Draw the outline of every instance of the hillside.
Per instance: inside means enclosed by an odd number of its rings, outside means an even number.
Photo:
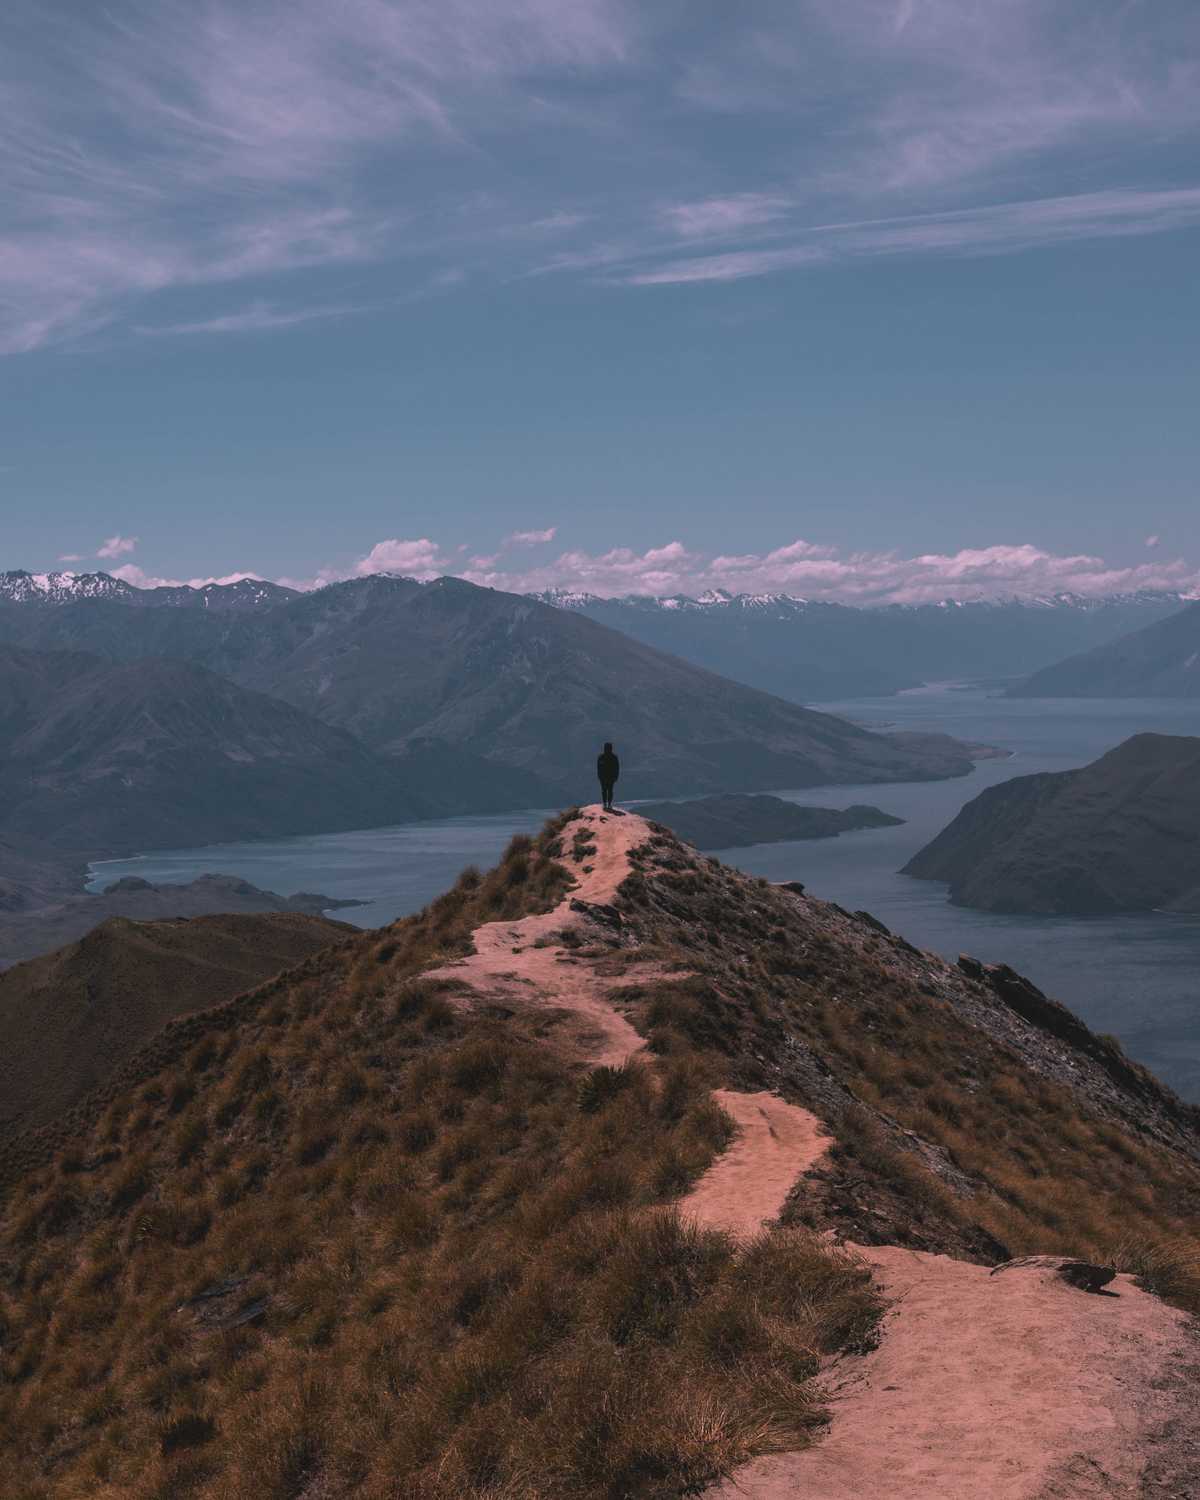
[[[1022,677],[1063,657],[1109,641],[1179,610],[1179,595],[1150,593],[1094,599],[1076,596],[859,608],[847,605],[792,598],[785,594],[733,595],[717,590],[702,596],[604,598],[556,590],[537,596],[544,602],[583,614],[652,646],[752,686],[797,701],[829,702],[847,698],[890,694],[925,682]]]
[[[153,884],[138,877],[122,877],[97,893],[43,892],[43,901],[23,900],[7,911],[0,903],[0,964],[30,958],[75,942],[103,922],[116,916],[145,922],[169,918],[289,912],[315,916],[361,904],[354,900],[338,900],[318,893],[302,892],[285,897],[259,888],[238,877],[209,873],[186,883]],[[0,850],[0,868],[4,867],[5,854]]]
[[[186,660],[349,733],[375,754],[407,760],[406,782],[432,806],[449,813],[544,805],[589,792],[596,749],[605,739],[616,738],[639,795],[652,796],[936,778],[967,773],[971,754],[946,736],[897,737],[875,734],[712,674],[569,612],[446,577],[430,584],[379,575],[327,587],[262,610],[137,608],[101,596],[34,609],[17,603],[0,612],[0,632],[38,649],[87,646],[121,663],[152,656]]]
[[[904,868],[907,875],[947,882],[954,903],[1002,912],[1082,914],[1159,909],[1200,912],[1200,738],[1140,734],[1080,770],[1015,778],[990,788],[968,803],[951,823]]]
[[[354,929],[318,916],[294,914],[224,915],[150,921],[111,917],[74,944],[0,973],[0,1136],[57,1120],[175,1018],[226,1000],[350,935]]]
[[[649,803],[638,806],[638,815],[667,825],[681,838],[701,849],[720,850],[768,842],[829,838],[858,829],[901,825],[903,821],[869,805],[855,805],[845,809],[806,807],[773,796],[728,794],[679,803]]]
[[[1162,620],[1088,651],[1049,666],[1009,689],[1010,697],[1200,698],[1200,603],[1194,603]]]
[[[329,950],[228,1004],[173,1024],[60,1126],[10,1140],[0,1152],[0,1443],[17,1491],[30,1499],[363,1500],[666,1500],[735,1480],[738,1494],[1032,1499],[1135,1495],[1144,1481],[1181,1495],[1200,1483],[1194,1385],[1200,1305],[1200,1114],[1015,974],[921,954],[868,919],[724,868],[641,818],[586,808],[513,845],[493,873],[469,872],[428,910]],[[1079,1288],[1115,1274],[1103,1299]]]
[[[394,764],[370,753],[350,736],[267,696],[253,693],[194,665],[157,659],[112,666],[84,653],[31,652],[0,645],[0,834],[27,846],[33,839],[66,850],[122,851],[383,824],[426,814],[431,805]]]
[[[777,787],[937,778],[966,773],[971,762],[953,740],[906,745],[710,674],[583,618],[522,598],[448,578],[427,585],[377,576],[327,588],[271,612],[265,623],[271,627],[235,665],[239,681],[349,730],[374,749],[394,754],[459,745],[490,763],[535,776],[560,799],[590,790],[597,747],[607,739],[618,741],[629,794],[652,796]]]

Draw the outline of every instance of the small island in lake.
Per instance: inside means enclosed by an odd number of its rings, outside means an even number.
[[[900,825],[904,820],[890,815],[871,805],[855,805],[842,810],[799,805],[771,795],[721,794],[681,803],[657,802],[637,806],[638,814],[667,826],[679,836],[700,849],[717,850],[763,843],[827,838],[858,829]]]

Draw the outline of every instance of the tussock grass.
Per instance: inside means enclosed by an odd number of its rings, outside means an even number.
[[[659,1055],[702,1055],[724,1081],[743,1087],[775,1086],[820,1115],[835,1133],[831,1170],[795,1198],[788,1215],[817,1227],[832,1223],[856,1238],[872,1235],[871,1216],[858,1208],[888,1204],[887,1238],[958,1253],[1063,1253],[1116,1263],[1128,1250],[1130,1224],[1147,1244],[1170,1248],[1147,1254],[1147,1279],[1180,1305],[1200,1307],[1200,1168],[1195,1157],[1139,1130],[1136,1099],[1121,1116],[1082,1086],[1069,1088],[975,1026],[941,994],[929,971],[929,959],[826,906],[803,907],[778,891],[697,856],[665,837],[652,855],[665,875],[634,874],[621,890],[641,941],[691,967],[690,975],[623,991],[630,1018]],[[1175,1102],[1176,1114],[1193,1118],[1191,1141],[1200,1143],[1200,1113]],[[821,1059],[818,1067],[789,1066],[797,1054]],[[1153,1273],[1154,1253],[1162,1256],[1162,1273]],[[922,1155],[913,1137],[933,1149]]]
[[[866,1270],[801,1229],[782,1230],[743,1246],[682,1219],[670,1206],[728,1142],[731,1124],[711,1099],[712,1067],[688,1049],[615,1069],[582,1070],[544,1047],[517,1016],[502,1022],[460,1004],[423,970],[464,949],[477,922],[550,907],[567,887],[550,832],[538,841],[516,840],[495,872],[472,872],[419,916],[348,944],[242,999],[177,1027],[80,1121],[69,1148],[9,1174],[0,1231],[0,1417],[7,1491],[29,1500],[399,1500],[576,1500],[674,1496],[715,1479],[757,1451],[804,1443],[821,1419],[810,1380],[823,1353],[868,1340],[879,1310]]]

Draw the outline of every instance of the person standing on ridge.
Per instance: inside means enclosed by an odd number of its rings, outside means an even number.
[[[612,810],[614,789],[620,773],[620,764],[611,742],[606,742],[597,762],[597,772],[601,787],[603,808],[607,811]]]

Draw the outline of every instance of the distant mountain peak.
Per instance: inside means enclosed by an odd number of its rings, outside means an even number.
[[[274,605],[297,596],[296,590],[250,576],[227,583],[210,582],[202,585],[174,584],[140,588],[104,572],[80,573],[63,570],[37,574],[17,568],[0,574],[0,601],[33,606],[65,605],[83,601],[102,600],[143,607],[192,607],[219,610],[255,609]]]
[[[32,573],[22,569],[0,573],[0,598],[19,603],[62,603],[82,599],[107,598],[122,598],[137,592],[132,586],[104,572],[78,573],[67,571],[54,571],[43,573]]]

